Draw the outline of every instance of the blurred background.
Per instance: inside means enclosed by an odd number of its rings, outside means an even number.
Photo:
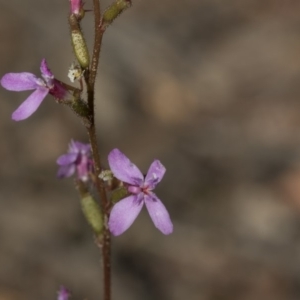
[[[296,300],[300,297],[300,2],[291,0],[227,0],[175,0],[147,1],[135,0],[132,8],[125,12],[106,32],[103,44],[97,87],[97,127],[101,151],[105,164],[108,152],[117,146],[145,172],[154,158],[160,159],[167,168],[166,176],[156,191],[168,209],[174,223],[174,233],[166,237],[155,229],[145,209],[130,229],[120,237],[113,239],[113,299],[132,300],[267,300]],[[0,89],[1,178],[0,187],[0,300],[55,300],[58,287],[64,283],[73,293],[73,300],[102,299],[100,253],[94,244],[92,232],[83,219],[72,180],[56,180],[56,158],[66,151],[71,138],[87,142],[85,131],[79,120],[65,107],[57,105],[49,95],[34,115],[23,122],[13,122],[9,117],[30,92],[10,92]],[[67,21],[69,2],[60,0],[0,0],[0,73],[28,71],[39,75],[40,60],[45,57],[56,77],[67,82],[67,71],[74,58],[72,52]],[[87,13],[83,23],[89,45],[93,39],[92,13]],[[92,9],[92,0],[86,0],[85,9]],[[104,0],[103,9],[111,2]]]

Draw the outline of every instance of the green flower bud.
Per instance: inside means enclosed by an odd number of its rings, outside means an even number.
[[[76,57],[81,67],[84,69],[88,68],[89,66],[90,61],[88,49],[82,32],[77,19],[75,15],[73,14],[69,16],[69,21],[71,28],[71,37],[73,49]]]
[[[105,10],[102,21],[102,26],[105,30],[123,11],[131,6],[131,0],[116,0],[114,3]]]
[[[83,213],[87,221],[97,235],[101,234],[103,229],[103,217],[99,206],[92,196],[88,194],[87,194],[81,198],[81,205]]]

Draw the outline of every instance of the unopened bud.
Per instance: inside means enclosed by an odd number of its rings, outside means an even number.
[[[85,69],[89,67],[89,63],[90,61],[88,49],[82,32],[79,25],[78,20],[77,20],[75,15],[73,14],[69,16],[69,21],[71,28],[71,36],[73,49],[76,57],[80,65],[83,69]]]
[[[131,6],[131,0],[116,0],[114,3],[105,10],[102,21],[102,26],[105,30],[124,10],[125,10]]]
[[[84,17],[85,13],[84,9],[83,8],[83,4],[82,0],[70,0],[70,8],[71,14],[74,14],[76,16],[77,20],[81,20]]]
[[[90,194],[86,194],[85,196],[81,198],[81,205],[83,212],[84,215],[87,221],[97,235],[101,234],[101,233],[103,229],[103,217],[99,206],[92,196]]]

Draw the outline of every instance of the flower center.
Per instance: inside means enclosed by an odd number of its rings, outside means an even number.
[[[137,194],[141,193],[148,194],[149,192],[150,191],[148,186],[144,186],[140,187],[136,186],[128,186],[128,188],[127,188],[130,193],[133,194]]]

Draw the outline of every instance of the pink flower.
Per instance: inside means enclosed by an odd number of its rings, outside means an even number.
[[[59,292],[58,290],[58,295],[57,300],[68,300],[70,296],[71,295],[69,290],[63,286],[61,286]]]
[[[1,85],[6,89],[12,91],[17,91],[34,90],[34,92],[13,112],[12,117],[13,120],[18,121],[23,120],[31,116],[38,108],[47,95],[48,93],[52,95],[56,98],[61,100],[66,98],[69,94],[67,90],[63,87],[61,83],[54,78],[54,76],[48,67],[45,59],[43,59],[40,67],[42,78],[37,78],[34,74],[26,72],[18,73],[8,73],[3,76],[1,80]]]
[[[84,181],[88,181],[89,175],[93,170],[93,162],[91,158],[91,148],[90,144],[86,144],[76,141],[72,140],[69,146],[69,149],[67,154],[62,155],[57,159],[57,163],[60,167],[57,174],[57,178],[63,178],[72,176],[76,171],[78,179]]]
[[[155,226],[164,234],[169,234],[173,232],[173,225],[168,212],[163,204],[157,196],[153,192],[153,190],[163,177],[166,170],[159,160],[155,160],[152,162],[145,178],[139,169],[118,149],[114,149],[109,153],[108,160],[111,170],[116,178],[127,184],[127,188],[131,195],[123,199],[114,205],[111,212],[108,223],[111,233],[116,236],[120,235],[130,227],[140,212],[144,204],[145,204],[149,214]]]

